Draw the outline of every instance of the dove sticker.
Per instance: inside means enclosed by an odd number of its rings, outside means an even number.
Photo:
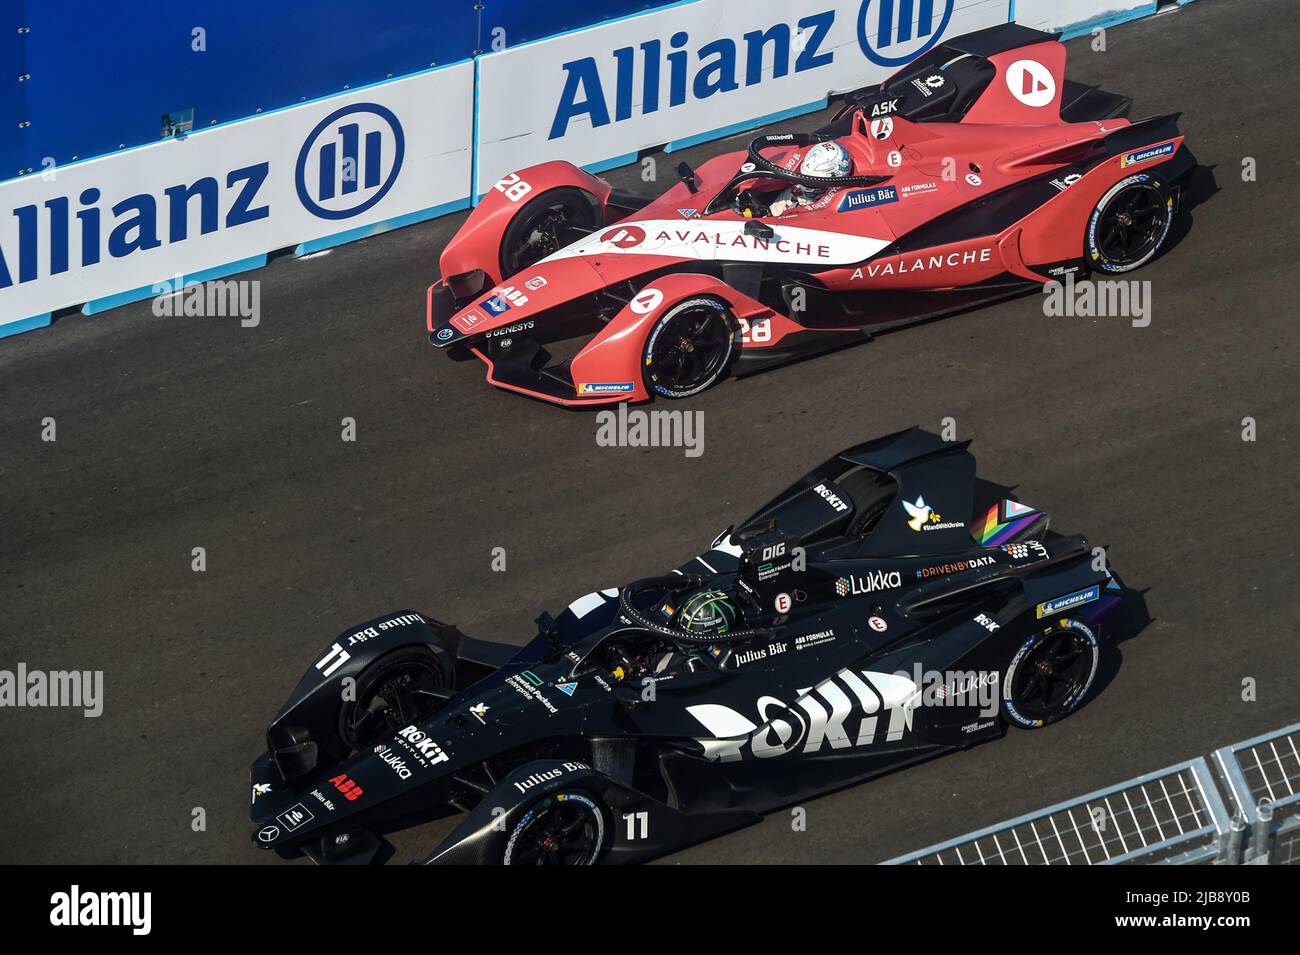
[[[964,521],[951,522],[942,522],[941,516],[925,503],[923,496],[919,495],[914,504],[903,499],[902,503],[909,518],[908,525],[913,531],[919,532],[939,529],[958,528],[966,526]]]

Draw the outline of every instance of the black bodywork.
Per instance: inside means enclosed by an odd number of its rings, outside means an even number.
[[[384,854],[382,834],[457,807],[468,814],[427,862],[499,862],[510,828],[544,794],[562,791],[590,794],[608,817],[600,861],[641,861],[756,820],[768,810],[925,758],[1001,735],[1006,720],[945,689],[922,686],[928,672],[1000,672],[1064,595],[1090,593],[1088,604],[1067,611],[1073,622],[1104,642],[1121,590],[1081,537],[1049,537],[1045,513],[1005,501],[1003,490],[978,481],[968,445],[913,428],[847,449],[808,473],[748,520],[722,534],[707,551],[666,576],[579,597],[557,617],[539,616],[539,632],[523,647],[470,639],[454,627],[415,612],[390,614],[347,631],[319,656],[267,730],[268,751],[252,765],[254,844],[327,861],[369,862]],[[408,725],[395,724],[351,753],[338,742],[340,699],[374,662],[410,646],[435,647],[455,660],[454,677],[433,710]],[[666,622],[663,603],[704,587],[734,594],[743,617],[727,633],[687,634]]]

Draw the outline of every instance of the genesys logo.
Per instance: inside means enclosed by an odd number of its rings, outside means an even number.
[[[955,0],[922,0],[917,4],[887,0],[862,0],[855,22],[841,25],[839,40],[832,36],[840,10],[827,9],[767,25],[741,16],[735,18],[734,35],[717,37],[714,17],[708,31],[676,30],[594,56],[582,56],[563,63],[564,85],[552,117],[548,139],[555,140],[574,130],[597,128],[832,65],[837,51],[852,47],[849,30],[855,30],[859,48],[869,61],[886,67],[899,67],[938,44],[953,14]]]
[[[108,194],[107,183],[56,194],[10,210],[17,223],[16,238],[0,240],[0,289],[64,274],[257,223],[271,216],[277,163],[270,159],[180,181],[159,181],[153,189],[122,197]],[[332,220],[353,218],[371,209],[389,193],[401,172],[406,141],[401,124],[392,110],[376,103],[355,103],[329,113],[308,134],[299,148],[294,169],[295,192],[304,209],[315,217]]]

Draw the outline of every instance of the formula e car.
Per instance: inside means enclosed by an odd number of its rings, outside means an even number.
[[[413,610],[387,614],[345,632],[319,654],[267,730],[267,751],[251,767],[253,843],[306,855],[319,862],[370,862],[391,853],[383,834],[455,808],[467,813],[426,862],[562,864],[640,861],[755,821],[762,813],[882,772],[999,736],[1007,725],[1034,728],[1066,716],[1086,699],[1125,592],[1095,561],[1084,537],[1048,537],[1048,516],[977,479],[968,446],[913,428],[849,448],[814,469],[744,522],[720,534],[708,550],[670,573],[577,597],[558,617],[539,615],[537,633],[523,647],[482,640]]]
[[[1066,49],[1054,36],[1008,23],[953,39],[932,49],[883,83],[852,92],[834,120],[814,133],[759,136],[743,151],[717,156],[696,170],[680,164],[680,181],[657,198],[629,193],[564,161],[547,162],[506,176],[493,186],[440,256],[441,279],[427,290],[427,324],[432,345],[485,361],[490,384],[568,407],[694,395],[731,373],[744,374],[872,337],[874,332],[1014,295],[1086,270],[1121,273],[1150,261],[1165,243],[1183,186],[1196,165],[1171,114],[1129,122],[1130,99],[1065,80]],[[797,171],[808,148],[829,139],[841,144],[852,160],[853,174],[827,180]],[[773,197],[794,186],[820,192],[819,199],[772,216]],[[545,345],[591,335],[575,354],[555,362]]]

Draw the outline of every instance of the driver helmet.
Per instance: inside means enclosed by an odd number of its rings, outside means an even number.
[[[737,606],[730,596],[722,590],[710,589],[694,592],[677,603],[671,596],[661,607],[661,612],[677,629],[700,634],[724,634],[734,626],[738,618]]]
[[[836,141],[824,141],[816,144],[807,152],[802,161],[799,170],[801,175],[821,178],[840,178],[851,174],[853,166],[852,161],[846,149]],[[804,198],[814,198],[823,194],[825,190],[813,190],[801,185],[797,191]]]

